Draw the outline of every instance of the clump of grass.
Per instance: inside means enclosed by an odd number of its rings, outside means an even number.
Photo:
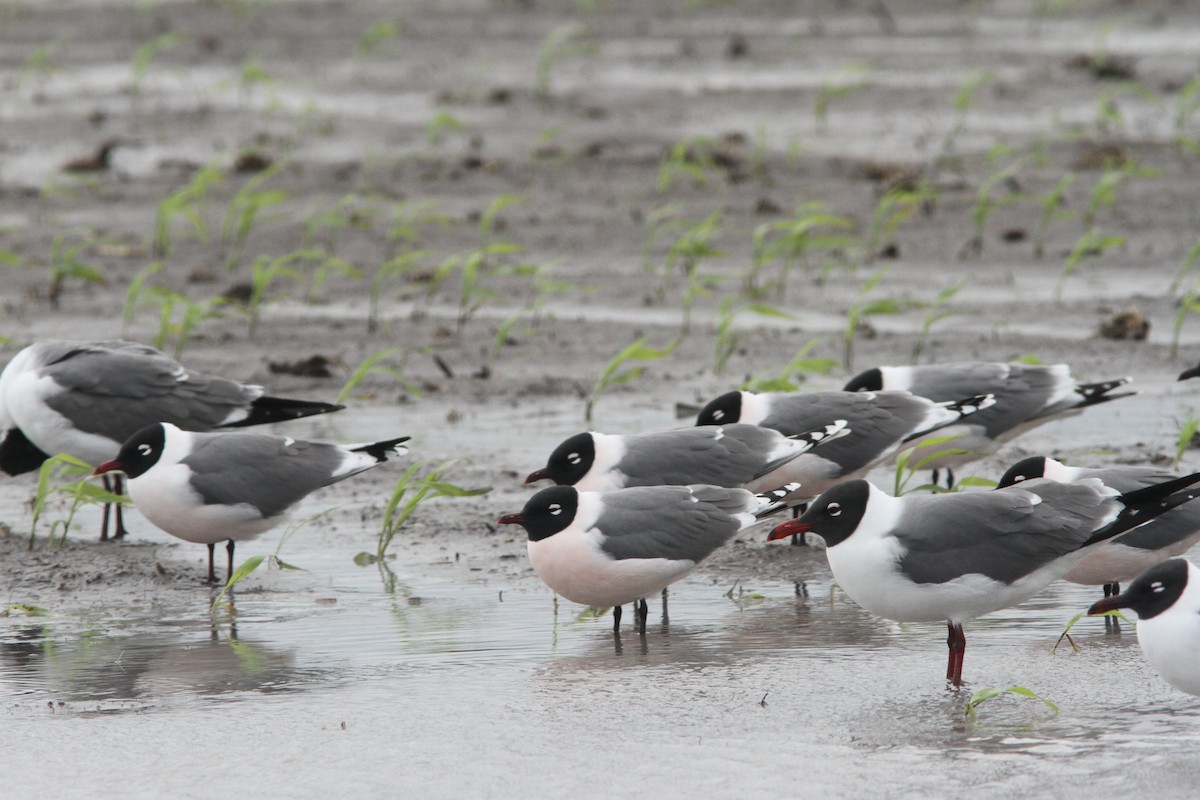
[[[172,246],[171,231],[173,221],[177,217],[182,217],[190,224],[192,234],[202,241],[207,241],[207,228],[204,220],[203,211],[209,190],[223,179],[220,170],[211,164],[198,170],[187,184],[167,195],[158,205],[156,212],[155,231],[153,241],[153,254],[159,258],[167,258],[171,253]]]
[[[50,528],[49,536],[52,541],[56,534],[60,534],[60,543],[64,540],[79,509],[86,504],[127,503],[128,499],[105,490],[88,481],[94,468],[88,464],[66,453],[55,455],[46,460],[39,469],[35,493],[32,503],[32,514],[29,538],[29,549],[33,549],[37,528],[51,501],[56,495],[65,495],[70,499],[66,517],[55,519]]]
[[[730,297],[722,301],[718,315],[718,326],[714,346],[714,374],[723,375],[729,360],[741,345],[742,337],[735,327],[736,318],[744,312],[755,314],[764,317],[786,319],[793,319],[792,316],[775,307],[760,303],[737,304],[736,298]]]
[[[230,273],[238,266],[245,243],[258,217],[264,210],[283,203],[288,197],[287,191],[281,188],[263,189],[263,185],[277,174],[286,165],[278,163],[249,179],[233,196],[227,209],[222,226],[220,243],[225,254],[226,268]]]
[[[855,62],[844,67],[833,77],[822,83],[814,100],[812,111],[817,130],[825,131],[830,104],[836,100],[840,100],[866,88],[871,84],[863,77],[871,66],[864,62]]]
[[[848,372],[853,370],[853,353],[854,343],[865,321],[871,316],[899,314],[911,309],[925,306],[923,302],[888,297],[871,299],[867,297],[888,272],[887,267],[877,271],[860,289],[853,304],[847,311],[847,321],[843,333],[844,354],[843,363]]]
[[[818,338],[812,338],[796,352],[788,362],[781,367],[758,372],[746,380],[740,388],[747,391],[762,392],[792,392],[799,389],[799,382],[792,379],[797,375],[816,374],[828,374],[838,366],[838,362],[830,358],[812,357],[808,354],[822,341]]]
[[[335,402],[342,404],[369,375],[376,374],[389,376],[402,386],[414,397],[421,397],[422,393],[405,375],[403,370],[410,351],[399,348],[389,348],[372,354],[359,364],[339,393]]]
[[[814,201],[799,205],[791,219],[775,221],[759,225],[754,232],[752,264],[743,277],[743,289],[750,297],[761,297],[769,293],[781,299],[785,298],[788,276],[792,268],[816,255],[829,259],[834,253],[843,252],[854,246],[857,238],[844,232],[854,229],[854,222],[850,218],[824,211],[824,202]],[[775,281],[760,285],[761,274],[769,264],[778,262],[778,273]]]
[[[1125,237],[1112,234],[1106,234],[1096,227],[1086,231],[1077,241],[1064,261],[1055,289],[1055,301],[1061,301],[1062,293],[1067,278],[1074,274],[1086,259],[1100,257],[1109,250],[1124,246],[1126,242]]]
[[[676,348],[681,340],[677,339],[664,348],[658,349],[646,345],[644,339],[638,339],[618,352],[608,363],[602,371],[593,388],[585,405],[584,420],[586,425],[592,427],[594,407],[601,395],[611,387],[630,382],[643,374],[647,367],[643,364],[630,367],[624,366],[630,362],[652,362],[668,357]]]
[[[58,309],[64,284],[68,280],[77,280],[92,284],[104,284],[106,280],[103,272],[98,268],[81,260],[79,255],[89,244],[86,240],[82,239],[69,243],[66,233],[54,236],[48,268],[48,279],[47,298],[51,307]]]

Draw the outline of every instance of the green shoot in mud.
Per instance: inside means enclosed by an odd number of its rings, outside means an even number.
[[[163,262],[159,261],[149,264],[137,273],[131,282],[126,294],[122,315],[122,337],[126,336],[139,307],[143,292],[147,288],[146,283],[152,276],[163,268]]]
[[[807,374],[828,374],[838,366],[838,362],[833,359],[809,356],[809,354],[822,340],[818,338],[812,338],[796,352],[790,360],[780,368],[765,370],[756,373],[741,385],[742,390],[757,392],[793,392],[799,390],[801,381],[792,380],[798,375],[803,376]]]
[[[683,210],[683,205],[679,203],[671,203],[651,210],[646,216],[643,229],[642,244],[642,260],[643,270],[650,275],[656,272],[658,261],[654,256],[654,252],[663,236],[670,233],[686,229],[691,224],[680,216]],[[657,302],[661,303],[665,300],[665,296],[657,296]]]
[[[955,93],[953,104],[955,115],[955,122],[943,138],[941,149],[943,155],[953,152],[957,138],[965,128],[966,117],[974,103],[976,94],[981,88],[995,82],[998,77],[994,70],[975,70],[970,73]]]
[[[329,508],[305,519],[291,523],[280,537],[274,553],[268,556],[259,555],[251,556],[236,567],[210,605],[210,613],[215,613],[222,602],[231,593],[235,586],[257,570],[265,561],[268,565],[282,570],[305,571],[303,567],[284,561],[280,556],[282,549],[289,539],[299,530],[313,523],[335,509]],[[232,612],[232,599],[226,607]]]
[[[17,602],[9,602],[0,608],[0,617],[9,617],[15,614],[20,614],[29,617],[36,617],[49,616],[50,612],[46,609],[42,607],[27,603]]]
[[[400,201],[393,206],[390,225],[386,235],[388,246],[387,258],[391,260],[400,255],[400,247],[411,248],[418,242],[426,229],[437,226],[442,229],[449,229],[453,220],[450,215],[436,211],[437,204],[432,201]]]
[[[972,213],[974,232],[972,238],[964,245],[963,254],[980,255],[984,249],[986,222],[994,210],[1016,203],[1024,199],[1016,179],[1016,174],[1024,165],[1025,161],[1022,157],[1004,167],[997,169],[984,180],[977,191]],[[995,191],[1001,184],[1009,191],[1001,196],[996,196]]]
[[[584,422],[591,428],[593,424],[593,411],[600,396],[611,387],[633,381],[645,372],[647,366],[641,365],[624,368],[628,362],[650,362],[663,359],[672,354],[680,342],[678,338],[664,348],[656,349],[646,345],[644,339],[638,339],[618,352],[606,365],[593,388],[586,403],[584,413]]]
[[[256,333],[263,305],[279,295],[274,295],[269,298],[267,294],[272,285],[282,279],[290,280],[297,285],[303,285],[303,278],[298,270],[291,266],[295,258],[294,254],[276,258],[266,255],[260,256],[253,262],[251,270],[251,289],[245,307],[248,318],[248,337],[253,338]]]
[[[927,207],[937,200],[937,190],[925,181],[920,181],[915,188],[897,186],[890,189],[880,198],[873,211],[867,239],[866,256],[868,260],[873,260],[890,243],[899,227],[921,208]],[[844,218],[839,218],[838,224],[845,228]]]
[[[1115,209],[1117,204],[1117,194],[1119,189],[1134,178],[1156,178],[1162,174],[1159,169],[1140,167],[1133,158],[1129,158],[1120,163],[1109,163],[1094,185],[1082,214],[1083,227],[1089,231],[1096,226],[1099,215],[1102,211]]]
[[[217,167],[210,165],[196,171],[189,183],[171,193],[158,204],[155,223],[155,230],[152,249],[156,258],[167,258],[172,252],[172,225],[175,217],[182,217],[190,224],[192,234],[202,241],[207,241],[207,229],[204,221],[203,210],[209,190],[224,178]]]
[[[661,195],[670,190],[675,181],[682,178],[691,180],[692,184],[698,187],[708,185],[709,173],[717,170],[717,163],[714,155],[715,143],[712,138],[696,136],[679,141],[670,147],[660,163],[656,184],[657,191]]]
[[[930,331],[934,324],[960,313],[946,309],[946,305],[952,300],[965,285],[965,281],[960,281],[940,291],[934,300],[925,305],[925,313],[923,317],[921,327],[912,351],[912,364],[917,363],[927,343]]]
[[[825,261],[853,247],[857,240],[855,236],[841,232],[854,229],[854,222],[849,217],[824,212],[824,202],[814,201],[799,205],[791,219],[765,223],[757,227],[753,235],[753,262],[743,278],[743,289],[749,297],[762,297],[770,293],[780,301],[786,298],[787,280],[792,268],[816,255],[821,256]],[[778,275],[772,283],[760,285],[761,275],[766,266],[778,261]]]
[[[863,77],[870,70],[870,65],[863,62],[855,62],[844,67],[830,79],[822,83],[814,100],[812,111],[816,128],[820,131],[826,131],[829,107],[836,100],[840,100],[869,87],[870,83]]]
[[[132,90],[135,97],[140,95],[142,86],[149,71],[150,63],[156,56],[173,48],[185,40],[179,32],[168,32],[155,37],[140,45],[135,52],[131,64]]]
[[[205,320],[224,317],[220,310],[227,302],[222,296],[200,301],[195,301],[168,288],[155,286],[146,291],[159,303],[159,326],[154,338],[154,346],[159,349],[165,349],[168,341],[174,337],[173,358],[181,359],[186,344],[190,339],[196,327]],[[177,320],[176,309],[182,310]]]
[[[52,309],[58,309],[64,284],[68,280],[77,280],[91,284],[102,284],[106,282],[105,276],[99,268],[81,261],[79,255],[90,243],[83,238],[68,245],[66,234],[59,234],[53,238],[48,269],[47,299]]]
[[[1177,436],[1176,445],[1172,466],[1173,469],[1178,469],[1186,452],[1196,446],[1196,436],[1200,428],[1200,417],[1190,416],[1180,424],[1180,429]]]
[[[1034,256],[1039,259],[1043,257],[1045,248],[1046,237],[1050,226],[1055,220],[1069,215],[1069,212],[1064,210],[1066,193],[1076,180],[1076,175],[1068,174],[1060,178],[1051,189],[1045,195],[1035,198],[1040,206],[1040,213],[1034,236]]]
[[[354,58],[359,61],[365,60],[380,51],[384,45],[394,41],[400,37],[403,27],[394,19],[380,19],[367,26],[355,46]]]
[[[565,25],[551,29],[543,39],[538,50],[536,76],[534,92],[538,100],[545,102],[551,98],[551,86],[554,68],[560,63],[568,59],[589,55],[596,52],[596,45],[586,40],[590,33],[585,25]]]
[[[1177,96],[1173,125],[1175,141],[1180,150],[1184,155],[1193,156],[1200,155],[1200,138],[1188,134],[1188,127],[1191,119],[1200,108],[1200,76],[1191,80],[1182,88]]]
[[[422,396],[421,391],[407,379],[403,371],[410,351],[399,348],[391,348],[374,353],[359,364],[339,393],[335,402],[342,405],[368,376],[373,374],[389,376],[398,383],[411,395],[418,398]]]
[[[1200,313],[1200,291],[1193,287],[1179,301],[1175,316],[1169,355],[1173,359],[1178,356],[1181,331],[1187,317],[1193,313]]]
[[[458,117],[443,109],[438,109],[426,125],[426,138],[428,145],[432,148],[440,148],[451,135],[462,136],[467,133],[467,126]]]
[[[986,702],[1005,695],[1013,695],[1037,700],[1041,702],[1053,712],[1051,716],[1056,716],[1059,712],[1059,707],[1054,703],[1023,686],[1016,685],[1003,689],[992,687],[984,688],[976,691],[964,705],[964,715],[970,721],[976,721],[978,713],[978,707]]]
[[[376,202],[377,198],[356,193],[350,193],[340,197],[332,209],[311,214],[305,222],[301,248],[320,248],[330,255],[336,254],[341,235],[347,230],[367,231],[373,228],[375,221],[381,210]]]
[[[367,334],[374,334],[380,330],[380,303],[385,284],[395,277],[409,276],[425,268],[424,259],[429,255],[425,250],[407,252],[393,257],[376,268],[370,277],[370,284],[368,304]]]
[[[88,464],[68,454],[58,454],[46,460],[40,467],[34,496],[32,502],[32,514],[29,538],[29,550],[33,549],[39,522],[48,509],[52,499],[59,495],[64,495],[70,498],[66,516],[55,520],[51,525],[49,535],[51,542],[58,533],[59,543],[63,543],[78,510],[85,504],[128,503],[128,499],[105,490],[89,481],[93,468]]]
[[[53,40],[37,47],[25,59],[18,74],[17,89],[19,93],[23,92],[32,84],[42,84],[48,76],[62,69],[62,65],[56,56],[62,44],[59,40]]]
[[[889,271],[886,267],[877,271],[860,289],[853,304],[847,311],[847,322],[843,332],[843,365],[847,371],[853,371],[853,350],[855,341],[870,316],[899,314],[911,309],[923,307],[927,305],[919,301],[903,300],[888,297],[871,300],[868,296]]]
[[[736,305],[736,298],[728,297],[722,301],[718,315],[718,324],[714,347],[714,374],[723,375],[729,360],[741,345],[742,336],[735,326],[736,318],[743,312],[749,312],[760,316],[781,319],[795,319],[792,316],[772,306],[759,303],[742,304]]]
[[[534,294],[533,300],[508,317],[499,325],[493,340],[492,357],[496,356],[502,347],[511,342],[511,330],[523,318],[528,317],[530,325],[525,330],[530,330],[539,323],[541,314],[552,296],[576,289],[576,283],[556,279],[551,275],[555,266],[551,264],[529,265],[527,272],[531,279],[531,284]]]
[[[1068,632],[1084,618],[1091,616],[1084,612],[1080,612],[1072,616],[1060,634],[1051,650],[1051,655],[1055,654],[1064,639],[1067,641],[1071,648],[1072,652],[1079,652],[1080,649]],[[1123,621],[1131,626],[1133,623],[1117,609],[1114,609],[1097,615],[1096,618],[1109,617]]]
[[[263,210],[283,203],[289,197],[285,189],[262,189],[261,187],[284,168],[285,163],[278,163],[249,179],[233,196],[226,211],[222,226],[220,241],[227,271],[232,273],[238,266],[245,243],[259,215]]]
[[[1109,250],[1125,246],[1126,240],[1124,236],[1105,234],[1097,228],[1093,228],[1084,233],[1072,248],[1065,260],[1053,294],[1056,301],[1061,301],[1066,280],[1081,266],[1085,259],[1101,257]]]
[[[660,298],[665,296],[671,276],[678,270],[684,274],[685,285],[682,301],[683,318],[682,329],[684,334],[689,333],[691,312],[696,298],[707,294],[716,283],[716,279],[702,276],[699,270],[700,263],[706,259],[723,257],[724,253],[713,246],[711,241],[721,233],[721,211],[716,211],[704,220],[684,231],[672,244],[666,253],[658,294]]]
[[[1191,275],[1197,263],[1200,263],[1200,239],[1197,239],[1187,253],[1172,282],[1170,288],[1171,292],[1177,291],[1179,287],[1186,278]]]
[[[960,434],[922,439],[913,446],[902,450],[896,455],[895,463],[893,495],[898,497],[905,494],[926,491],[938,493],[953,491],[966,487],[993,488],[998,484],[993,480],[971,476],[966,476],[959,479],[953,488],[947,488],[927,483],[910,488],[909,485],[917,474],[929,468],[928,465],[941,458],[964,455],[977,455],[963,448],[949,447],[942,448],[941,445],[950,444],[961,438]],[[919,449],[924,454],[916,461],[911,460]],[[930,448],[939,448],[931,451]]]

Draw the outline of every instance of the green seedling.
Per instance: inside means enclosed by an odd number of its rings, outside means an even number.
[[[346,278],[358,280],[364,278],[364,272],[360,268],[346,260],[334,255],[327,255],[317,251],[304,249],[285,257],[302,263],[306,261],[312,264],[312,276],[306,294],[306,301],[310,304],[316,303],[321,299],[322,291],[330,275],[336,273]]]
[[[1081,612],[1074,615],[1068,622],[1052,648],[1051,654],[1055,654],[1064,639],[1066,639],[1073,652],[1079,652],[1079,648],[1069,634],[1069,631],[1083,618],[1089,616],[1086,612]],[[1114,609],[1094,616],[1101,617],[1111,617],[1122,620],[1128,624],[1132,625],[1131,621],[1126,617],[1117,609]]]
[[[29,549],[33,549],[37,527],[52,498],[59,494],[71,498],[67,516],[53,522],[48,535],[51,540],[61,531],[60,543],[64,541],[77,512],[84,504],[128,503],[128,498],[111,493],[89,482],[92,471],[92,466],[68,454],[63,453],[50,457],[40,467],[33,501],[29,543]]]
[[[775,307],[759,303],[753,303],[735,306],[735,298],[725,298],[721,304],[718,316],[718,325],[714,348],[714,372],[717,376],[723,374],[730,358],[740,347],[742,338],[735,326],[736,319],[743,311],[765,317],[781,319],[794,319],[793,316]]]
[[[656,184],[658,194],[665,194],[679,178],[690,179],[694,186],[707,186],[710,172],[718,169],[714,155],[715,143],[711,138],[698,136],[681,140],[670,147],[660,163]]]
[[[1061,301],[1062,292],[1066,281],[1081,265],[1087,258],[1098,258],[1109,250],[1125,246],[1126,240],[1124,236],[1105,234],[1098,229],[1094,228],[1084,233],[1073,247],[1064,262],[1055,290],[1055,301]]]
[[[410,351],[399,348],[389,348],[373,354],[360,363],[339,393],[335,402],[342,405],[369,375],[376,374],[389,376],[402,386],[412,396],[419,398],[423,395],[420,390],[406,378],[403,370]]]
[[[388,246],[388,259],[398,257],[400,247],[410,248],[414,246],[427,228],[435,226],[448,229],[453,221],[449,215],[436,211],[436,203],[429,201],[414,202],[410,201],[400,201],[392,208],[392,221],[386,235]]]
[[[15,614],[20,614],[31,617],[37,617],[48,616],[50,612],[44,608],[27,603],[9,603],[0,609],[0,617],[9,617]]]
[[[18,75],[17,88],[19,92],[23,92],[32,83],[42,83],[49,75],[63,68],[57,57],[61,44],[57,39],[39,46],[25,58]]]
[[[610,387],[627,383],[637,378],[645,372],[647,366],[641,365],[625,368],[628,362],[648,362],[660,360],[667,357],[673,353],[681,340],[676,339],[664,348],[656,349],[646,345],[644,339],[638,339],[618,352],[606,365],[593,388],[585,405],[584,422],[591,428],[593,421],[593,411],[600,396]]]
[[[787,279],[792,268],[816,255],[828,257],[853,247],[857,240],[854,236],[842,232],[854,229],[854,222],[850,218],[823,211],[825,203],[814,201],[799,205],[791,219],[765,223],[757,227],[753,235],[753,253],[752,264],[743,279],[744,289],[748,296],[759,297],[769,293],[781,300],[786,297]],[[776,280],[768,285],[759,285],[761,274],[766,266],[777,261],[780,268]]]
[[[136,96],[140,94],[142,85],[148,73],[151,61],[158,55],[169,50],[182,42],[184,37],[176,32],[170,32],[155,37],[139,46],[135,52],[131,65],[133,94]]]
[[[1007,694],[1015,695],[1037,700],[1049,707],[1055,716],[1060,712],[1056,704],[1023,686],[1012,686],[1006,689],[990,687],[976,691],[964,705],[964,714],[971,722],[976,720],[978,707],[985,702]]]
[[[426,125],[426,136],[429,146],[433,148],[440,148],[450,135],[464,135],[468,128],[460,119],[444,109],[438,109]]]
[[[1039,218],[1034,238],[1034,255],[1039,259],[1043,257],[1046,237],[1050,224],[1055,220],[1068,214],[1064,210],[1066,193],[1076,180],[1076,176],[1068,173],[1058,180],[1052,189],[1044,195],[1036,199],[1040,206]]]
[[[926,305],[921,327],[912,352],[912,364],[917,363],[927,342],[931,327],[938,322],[961,313],[945,309],[946,305],[955,297],[965,284],[962,280],[942,290],[935,299]]]
[[[829,374],[839,363],[832,359],[808,356],[813,348],[823,340],[816,338],[812,338],[794,354],[790,361],[781,368],[761,371],[755,374],[742,384],[741,389],[754,392],[793,392],[799,390],[799,382],[793,380],[793,376],[808,374]]]
[[[248,337],[253,338],[256,332],[262,306],[278,295],[268,298],[267,293],[273,284],[282,279],[287,279],[298,285],[304,284],[301,274],[291,265],[294,255],[275,258],[263,254],[252,263],[251,274],[251,292],[246,304],[248,319]]]
[[[817,93],[813,106],[813,114],[817,129],[825,131],[829,108],[832,102],[843,99],[870,86],[869,82],[863,77],[870,69],[869,63],[857,62],[844,67],[830,79],[822,84]]]
[[[680,217],[683,208],[682,204],[672,203],[653,209],[646,217],[643,230],[642,245],[642,263],[644,271],[653,274],[657,268],[657,260],[654,256],[654,252],[661,237],[674,231],[680,231],[691,225],[687,220]],[[657,301],[662,302],[664,298],[659,297]]]
[[[596,45],[586,40],[589,34],[586,26],[574,25],[566,25],[554,28],[545,35],[538,49],[535,89],[535,96],[542,101],[548,101],[551,96],[551,85],[553,69],[560,63],[568,59],[593,54],[596,50]]]
[[[154,338],[155,348],[165,349],[169,339],[174,336],[173,356],[177,359],[181,358],[186,344],[190,339],[195,328],[202,322],[208,319],[222,317],[220,309],[227,302],[224,298],[218,297],[202,301],[194,301],[187,297],[164,287],[153,286],[147,290],[159,304],[159,326]],[[182,310],[177,320],[176,309]]]
[[[873,211],[869,230],[866,250],[868,259],[873,259],[894,236],[900,225],[909,219],[920,209],[935,201],[937,197],[937,189],[922,180],[915,188],[897,186],[890,189],[880,198]],[[844,218],[840,218],[840,224],[844,227]]]
[[[1132,158],[1121,164],[1109,164],[1097,180],[1093,187],[1082,215],[1083,224],[1086,229],[1093,228],[1101,211],[1116,208],[1117,190],[1134,177],[1154,178],[1162,174],[1159,169],[1139,167]]]
[[[285,561],[280,558],[280,552],[287,541],[299,530],[313,523],[334,509],[327,509],[308,518],[290,524],[281,536],[273,554],[269,556],[257,555],[248,558],[236,568],[210,606],[210,612],[215,613],[222,600],[232,591],[234,587],[258,569],[265,562],[282,570],[305,571],[302,567]]]
[[[138,309],[147,280],[162,269],[164,265],[160,260],[149,264],[137,273],[131,282],[126,294],[122,317],[122,337],[126,336]]]
[[[223,179],[222,173],[215,166],[209,165],[196,171],[189,183],[171,193],[159,203],[156,211],[155,232],[153,242],[153,252],[156,258],[167,258],[171,252],[171,228],[173,220],[177,217],[183,217],[191,226],[192,233],[202,241],[207,241],[207,230],[203,216],[203,210],[209,190]]]
[[[381,210],[374,202],[377,198],[351,193],[340,198],[332,209],[311,215],[305,222],[302,243],[303,248],[321,247],[330,255],[336,253],[338,242],[343,232],[349,229],[370,230]]]
[[[1182,422],[1177,438],[1176,447],[1173,462],[1173,469],[1178,468],[1187,450],[1194,446],[1196,435],[1200,427],[1200,417],[1190,416]]]
[[[860,289],[854,303],[847,311],[847,322],[843,332],[844,355],[843,363],[846,370],[853,372],[853,352],[854,342],[863,324],[869,317],[879,315],[892,315],[902,313],[910,309],[924,307],[925,302],[888,298],[868,299],[868,296],[888,272],[887,267],[877,271]]]
[[[391,279],[398,276],[406,276],[425,268],[423,260],[428,256],[428,251],[409,251],[395,256],[377,267],[371,276],[370,281],[367,327],[368,335],[379,331],[379,306],[384,286]]]
[[[1188,126],[1193,116],[1200,108],[1200,77],[1196,77],[1187,83],[1180,91],[1177,97],[1173,124],[1176,144],[1183,153],[1194,156],[1200,154],[1200,138],[1188,134]]]
[[[497,220],[500,212],[509,207],[526,203],[526,198],[519,195],[501,195],[494,199],[480,216],[477,230],[480,249],[491,243],[497,228]]]
[[[471,251],[451,255],[435,267],[429,291],[430,296],[455,272],[461,273],[455,333],[461,334],[467,322],[486,301],[496,296],[496,292],[485,285],[487,279],[501,272],[500,267],[493,263],[496,257],[516,254],[523,251],[522,247],[510,242],[496,242]]]
[[[977,191],[972,213],[972,220],[974,227],[974,235],[963,250],[978,255],[983,251],[986,222],[992,211],[1005,206],[1013,204],[1023,199],[1023,195],[1015,188],[1015,175],[1024,165],[1024,159],[1018,159],[1008,165],[995,171],[984,180]],[[994,196],[994,192],[1001,183],[1008,187],[1008,193],[1000,197]]]
[[[690,327],[690,312],[696,298],[708,292],[714,284],[714,279],[702,277],[698,269],[704,259],[721,257],[725,254],[712,246],[712,240],[721,232],[721,212],[717,211],[699,223],[686,230],[672,243],[666,255],[658,295],[661,299],[665,297],[670,277],[677,269],[683,273],[686,282],[683,297],[683,332],[687,333]]]
[[[266,189],[260,188],[284,167],[284,163],[279,163],[250,178],[233,196],[226,211],[221,230],[221,245],[224,252],[227,272],[231,272],[238,266],[245,243],[258,217],[263,210],[283,203],[289,194],[283,189]]]
[[[73,279],[92,284],[105,284],[106,280],[102,270],[80,260],[79,254],[89,244],[84,239],[67,245],[66,234],[59,234],[54,237],[52,244],[48,280],[47,298],[52,308],[58,308],[65,281]]]
[[[364,60],[372,56],[386,44],[395,40],[401,35],[402,30],[401,26],[397,21],[390,19],[381,19],[370,24],[364,31],[355,46],[354,58],[358,60]]]
[[[912,492],[925,491],[940,493],[955,491],[966,487],[995,488],[997,482],[989,479],[972,476],[966,476],[959,479],[954,487],[948,488],[930,484],[923,484],[909,489],[909,484],[916,474],[929,468],[929,464],[941,458],[965,455],[982,455],[962,448],[950,447],[938,449],[932,452],[927,452],[932,448],[938,448],[942,445],[951,443],[961,438],[961,434],[946,436],[925,438],[913,446],[900,451],[896,457],[894,479],[894,495],[898,496]],[[916,461],[911,461],[918,450],[925,454]]]
[[[1180,300],[1175,314],[1170,351],[1170,357],[1174,360],[1178,355],[1180,334],[1186,318],[1193,313],[1200,313],[1200,292],[1193,288]]]
[[[955,141],[965,127],[966,117],[974,103],[976,94],[980,88],[995,82],[998,77],[994,70],[975,70],[970,73],[955,93],[953,104],[956,117],[954,124],[943,139],[942,152],[947,153],[953,150]]]
[[[1187,253],[1171,284],[1170,290],[1173,292],[1177,290],[1184,279],[1190,275],[1198,262],[1200,262],[1200,239],[1197,239]]]
[[[531,277],[531,284],[535,294],[531,302],[504,320],[498,328],[493,341],[493,357],[499,352],[500,348],[509,342],[512,328],[524,317],[530,317],[531,325],[536,325],[539,317],[548,300],[554,295],[570,291],[577,287],[573,282],[557,280],[552,277],[553,264],[530,265],[528,273]]]

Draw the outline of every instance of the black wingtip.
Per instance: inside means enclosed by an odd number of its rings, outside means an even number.
[[[404,436],[393,439],[376,442],[352,448],[352,452],[362,452],[368,454],[380,462],[388,460],[392,456],[402,455],[407,452],[407,448],[400,446],[412,438],[408,436]]]
[[[221,427],[245,427],[276,422],[292,420],[315,415],[336,412],[344,409],[345,405],[313,401],[298,400],[268,396],[263,396],[252,401],[250,409],[246,418]]]
[[[1114,537],[1131,529],[1139,526],[1184,503],[1188,502],[1200,496],[1200,488],[1189,488],[1200,482],[1200,472],[1185,476],[1121,495],[1118,499],[1124,506],[1116,519],[1108,525],[1096,531],[1084,544],[1085,546]]]
[[[19,428],[15,427],[0,433],[0,470],[11,476],[19,475],[38,469],[50,456],[34,445]]]
[[[1177,379],[1178,381],[1182,381],[1199,376],[1200,376],[1200,365],[1197,365],[1180,373]]]
[[[1111,394],[1114,390],[1131,382],[1133,378],[1127,377],[1095,383],[1077,385],[1075,391],[1083,397],[1077,407],[1093,405],[1138,394],[1135,390],[1116,394]]]

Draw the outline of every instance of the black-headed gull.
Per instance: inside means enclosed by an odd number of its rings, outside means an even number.
[[[738,423],[758,425],[791,435],[817,428],[833,419],[844,418],[850,433],[801,456],[793,467],[788,479],[800,482],[806,499],[815,497],[839,482],[859,477],[897,451],[907,442],[959,421],[994,404],[992,396],[980,395],[954,402],[938,403],[905,391],[865,392],[830,391],[801,393],[754,393],[735,390],[712,400],[698,413],[697,426]]]
[[[114,457],[124,441],[150,423],[166,421],[189,431],[241,427],[292,419],[340,410],[342,405],[265,396],[262,387],[190,371],[169,356],[149,346],[125,341],[61,341],[47,340],[23,348],[0,373],[0,469],[12,476],[36,469],[52,454],[67,453],[94,466]],[[116,537],[125,535],[119,506]],[[107,539],[108,510],[106,506],[101,539]],[[118,482],[113,491],[123,492]]]
[[[1091,615],[1123,608],[1132,609],[1138,616],[1137,630],[1139,643],[1147,659],[1159,674],[1173,687],[1193,695],[1200,695],[1200,569],[1185,558],[1172,558],[1153,566],[1134,579],[1121,594],[1108,597],[1094,603],[1087,612]]]
[[[1200,494],[1182,490],[1200,480],[1200,473],[1123,495],[1094,478],[1066,484],[1039,478],[994,491],[892,497],[862,479],[840,484],[817,498],[801,517],[776,526],[768,540],[810,532],[824,538],[833,577],[852,599],[871,613],[901,622],[947,621],[949,653],[947,679],[960,686],[965,643],[962,622],[1025,601],[1067,572],[1103,542]]]
[[[868,370],[851,379],[844,388],[849,391],[906,390],[935,401],[949,401],[977,394],[992,394],[997,402],[964,422],[938,430],[933,438],[956,436],[953,441],[933,445],[914,456],[914,462],[936,452],[949,450],[962,451],[928,462],[931,469],[951,469],[995,452],[1002,444],[1039,425],[1066,414],[1077,413],[1089,406],[1128,396],[1135,392],[1112,393],[1130,381],[1128,377],[1098,383],[1080,384],[1073,379],[1067,364],[1038,365],[992,362],[962,362],[911,366],[883,366]]]
[[[580,491],[570,486],[557,486],[539,491],[528,500],[521,512],[500,516],[498,524],[520,524],[528,533],[528,555],[537,574],[554,591],[572,601],[593,607],[613,607],[615,633],[619,630],[622,604],[634,602],[641,633],[645,633],[646,604],[644,598],[689,574],[740,531],[783,507],[781,501],[794,487],[787,486],[758,496],[746,490],[705,485],[632,487],[608,492]]]
[[[838,419],[815,430],[789,437],[767,428],[743,424],[686,428],[632,435],[613,435],[594,432],[581,433],[567,439],[552,452],[545,467],[528,475],[526,484],[549,478],[559,485],[570,485],[582,491],[609,491],[636,486],[708,484],[760,492],[801,480],[793,476],[792,468],[800,454],[850,433],[845,421]],[[797,493],[807,491],[802,485]]]
[[[1150,567],[1167,558],[1184,554],[1200,540],[1200,504],[1187,504],[1170,511],[1138,527],[1087,556],[1062,577],[1066,580],[1078,584],[1103,586],[1105,596],[1120,593],[1120,583],[1133,579]],[[1035,478],[1046,478],[1065,484],[1088,478],[1097,478],[1107,485],[1121,492],[1130,492],[1177,478],[1182,476],[1154,467],[1120,465],[1093,469],[1067,466],[1052,458],[1039,456],[1025,459],[1009,468],[997,486],[1004,487]]]
[[[184,431],[168,422],[147,426],[123,444],[115,459],[99,464],[94,475],[119,470],[127,476],[130,495],[139,511],[153,524],[179,539],[208,545],[208,581],[215,582],[213,559],[215,543],[227,541],[228,575],[232,575],[235,542],[252,539],[283,521],[291,507],[311,492],[371,468],[406,451],[407,436],[368,444],[340,445],[302,441],[285,437],[243,432],[203,433]]]

